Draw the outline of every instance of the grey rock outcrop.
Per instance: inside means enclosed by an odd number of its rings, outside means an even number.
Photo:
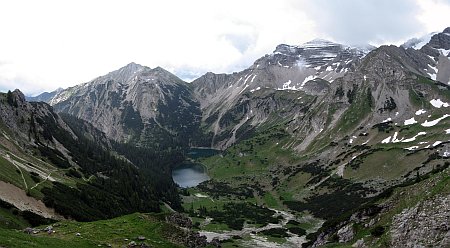
[[[192,220],[181,213],[175,212],[166,217],[166,221],[177,226],[186,228],[191,229],[193,225]]]
[[[433,35],[428,43],[420,49],[421,52],[433,58],[435,63],[430,63],[430,69],[428,73],[431,78],[435,80],[439,81],[443,83],[450,84],[450,31],[449,33],[450,28],[446,28],[443,32]]]
[[[401,213],[394,216],[390,231],[391,237],[391,245],[395,247],[447,247],[450,243],[450,195],[446,195],[422,202],[411,208],[403,210]]]
[[[191,232],[187,237],[185,241],[185,243],[186,247],[193,248],[202,247],[206,247],[208,244],[206,236],[203,236],[201,235],[197,232]]]
[[[21,146],[26,147],[34,146],[41,142],[48,142],[53,143],[54,139],[53,135],[49,131],[49,125],[51,124],[68,132],[74,137],[77,137],[75,135],[65,122],[55,113],[51,106],[43,102],[37,103],[33,103],[27,102],[23,93],[19,89],[9,93],[12,100],[12,105],[8,104],[0,104],[0,118],[7,128],[11,130],[17,136],[14,140]]]
[[[337,234],[340,243],[345,243],[351,241],[354,237],[354,233],[355,235],[353,228],[353,224],[349,224],[345,226],[338,230]]]

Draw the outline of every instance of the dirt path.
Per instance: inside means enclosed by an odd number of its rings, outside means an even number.
[[[36,166],[35,165],[34,167],[32,162],[26,159],[20,157],[14,154],[7,152],[0,151],[0,154],[17,168],[18,167],[22,168],[20,169],[18,168],[22,175],[22,178],[24,178],[22,173],[22,169],[23,169],[29,172],[33,172],[39,174],[39,176],[46,179],[51,181],[55,181],[56,179],[50,176],[48,176],[49,170],[50,174],[55,172],[59,170],[55,170],[50,171],[50,168],[55,167],[43,161],[39,160],[47,166],[49,166],[48,170],[45,170]],[[26,181],[24,181],[24,184],[28,187],[26,184]]]
[[[16,165],[16,161],[11,158],[9,154],[7,154],[6,153],[5,158],[15,166],[20,173],[21,176],[26,190],[28,190],[28,186],[20,166],[17,163]]]
[[[52,176],[50,175],[54,172],[50,172],[44,180],[37,183],[32,187],[29,189],[33,189],[35,188],[41,184],[47,181]]]

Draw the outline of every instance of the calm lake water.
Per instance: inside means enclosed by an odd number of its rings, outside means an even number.
[[[203,182],[210,179],[206,172],[205,168],[200,164],[190,162],[186,162],[172,170],[172,177],[175,183],[179,185],[184,188],[194,187]],[[189,151],[188,156],[193,159],[212,156],[220,152],[214,149],[194,148]]]
[[[179,185],[184,188],[193,187],[197,186],[199,184],[204,181],[209,180],[209,176],[207,175],[204,167],[200,164],[186,162],[175,168],[172,172],[172,177],[175,183]]]

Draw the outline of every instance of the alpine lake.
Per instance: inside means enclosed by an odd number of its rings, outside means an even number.
[[[190,161],[190,160],[194,160],[198,158],[212,156],[219,153],[220,151],[214,149],[206,148],[191,148],[187,154],[189,159],[173,169],[172,172],[172,177],[175,183],[177,183],[180,187],[185,188],[195,187],[202,182],[209,180],[211,178],[207,174],[206,168],[201,164]]]

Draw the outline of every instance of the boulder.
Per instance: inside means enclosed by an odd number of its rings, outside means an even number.
[[[192,220],[185,216],[177,212],[176,212],[166,217],[166,221],[170,223],[174,224],[178,226],[183,227],[190,229],[191,229],[193,225]]]
[[[353,224],[347,224],[349,225],[345,225],[345,226],[338,230],[337,234],[339,238],[339,243],[345,243],[351,241],[354,237],[354,235]]]
[[[34,228],[28,227],[24,229],[23,232],[27,234],[32,234],[34,230],[32,229]]]

